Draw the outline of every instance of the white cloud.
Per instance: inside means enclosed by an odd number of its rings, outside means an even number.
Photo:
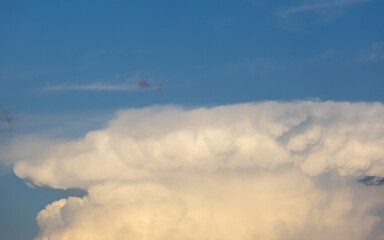
[[[305,1],[301,5],[281,10],[278,14],[281,17],[288,17],[297,14],[307,12],[311,12],[320,11],[328,9],[335,8],[347,7],[364,3],[372,1],[373,0],[317,0],[315,1]]]
[[[253,104],[244,104],[186,110],[175,106],[154,107],[121,111],[107,128],[90,132],[83,138],[75,140],[48,141],[28,138],[16,140],[1,155],[9,162],[13,162],[16,175],[29,181],[38,186],[49,186],[55,188],[84,188],[90,193],[82,198],[72,197],[52,203],[39,213],[37,218],[40,228],[38,240],[49,239],[168,239],[229,239],[344,239],[353,240],[380,239],[384,233],[380,227],[383,223],[382,216],[377,210],[384,206],[382,191],[377,191],[381,186],[367,186],[357,180],[367,176],[384,177],[384,105],[377,103],[296,102],[292,103],[265,102]]]
[[[373,43],[371,47],[367,50],[359,55],[358,58],[360,62],[370,62],[384,60],[384,41],[380,42]]]
[[[137,86],[133,85],[124,84],[118,85],[109,85],[101,83],[97,82],[99,83],[93,83],[85,85],[63,85],[51,86],[43,88],[43,90],[50,91],[72,90],[90,90],[109,91],[131,91],[139,89]]]
[[[131,77],[130,81],[125,82],[120,84],[107,84],[100,82],[91,83],[87,84],[73,84],[75,85],[68,84],[52,86],[47,86],[41,90],[48,91],[60,91],[71,90],[94,91],[134,91],[146,89],[151,89],[152,86],[150,84],[147,80],[142,79],[139,75],[134,75],[136,76]],[[157,88],[161,90],[164,86],[163,84],[159,84]]]

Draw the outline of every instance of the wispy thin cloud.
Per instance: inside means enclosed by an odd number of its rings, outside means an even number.
[[[228,76],[229,75],[240,77],[243,73],[248,77],[256,77],[270,75],[268,74],[279,72],[296,71],[299,69],[303,70],[317,66],[323,66],[335,61],[335,58],[337,58],[337,51],[333,49],[328,49],[310,56],[299,58],[277,59],[279,58],[264,58],[260,57],[244,59],[228,63],[217,67],[217,71],[223,73]]]
[[[3,110],[0,114],[0,132],[4,132],[8,131],[13,130],[12,126],[11,125],[16,119],[16,118],[9,115],[7,110]]]
[[[348,7],[354,5],[356,5],[372,1],[374,0],[333,0],[331,1],[316,1],[312,3],[308,4],[309,3],[304,3],[298,6],[285,9],[282,10],[278,12],[278,16],[286,18],[299,13],[318,11],[331,8],[344,7]]]
[[[43,90],[48,91],[53,91],[72,90],[78,90],[99,91],[132,91],[137,90],[140,88],[138,86],[130,84],[120,84],[118,85],[106,84],[98,82],[97,83],[93,83],[84,85],[65,85],[67,84],[62,85],[50,86],[43,88]]]
[[[384,41],[379,42],[373,43],[369,49],[361,53],[358,57],[358,61],[362,63],[371,62],[377,61],[384,60]]]
[[[53,86],[49,86],[42,88],[42,90],[47,91],[68,91],[72,90],[93,91],[116,91],[127,92],[152,89],[152,88],[151,84],[146,80],[142,79],[138,81],[133,83],[134,82],[119,84],[107,84],[100,82],[93,83],[81,85],[79,84],[70,85],[72,84],[66,84]],[[159,86],[165,86],[161,84],[160,84]],[[159,92],[158,88],[155,89]]]
[[[143,80],[138,81],[138,86],[142,89],[147,89],[151,88],[151,86],[147,81],[143,79]]]

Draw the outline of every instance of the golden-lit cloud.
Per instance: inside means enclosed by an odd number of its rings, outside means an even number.
[[[78,239],[192,240],[197,239],[213,240],[290,239],[378,239],[384,235],[381,209],[384,205],[384,193],[381,185],[368,186],[359,180],[369,176],[384,177],[384,106],[378,103],[293,102],[264,102],[206,108],[188,109],[172,106],[153,107],[120,111],[105,129],[88,132],[84,138],[72,140],[50,140],[31,137],[17,139],[8,147],[2,157],[13,163],[15,174],[37,186],[46,186],[54,188],[81,188],[88,191],[88,195],[59,200],[49,205],[36,216],[41,231],[35,240]]]

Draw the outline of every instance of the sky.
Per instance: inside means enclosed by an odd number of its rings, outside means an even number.
[[[380,239],[384,234],[380,229],[384,223],[384,190],[381,185],[384,174],[384,129],[380,124],[384,119],[384,27],[384,0],[291,0],[287,1],[243,0],[171,1],[135,0],[51,1],[1,0],[0,6],[0,151],[0,237],[8,240],[25,239],[97,239],[91,232],[104,239],[226,239],[280,239],[283,235],[295,239],[342,239]],[[99,216],[107,216],[112,220],[108,224]],[[219,206],[215,206],[219,199],[229,199]],[[93,229],[83,222],[90,222],[98,228]],[[261,228],[255,228],[249,223],[259,223]],[[234,226],[228,233],[226,225]],[[348,232],[351,227],[356,229],[355,233]],[[269,201],[278,198],[286,201]]]

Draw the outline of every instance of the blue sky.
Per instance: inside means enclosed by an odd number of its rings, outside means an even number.
[[[66,111],[107,108],[120,108],[130,106],[172,103],[191,104],[217,104],[271,99],[282,100],[309,98],[361,101],[382,101],[384,31],[381,26],[384,1],[273,1],[245,1],[133,1],[2,1],[0,46],[2,54],[0,59],[1,101],[4,107],[14,112],[23,112],[29,110],[33,112]],[[103,84],[117,85],[134,80],[141,77],[154,85],[162,83],[167,85],[162,95],[151,92],[73,91],[43,91],[46,86]]]
[[[347,101],[357,102],[362,101],[384,101],[384,0],[311,0],[301,1],[233,0],[155,1],[151,0],[75,1],[39,0],[35,1],[3,0],[0,4],[0,109],[4,109],[17,118],[13,133],[2,133],[1,139],[8,139],[15,135],[48,130],[64,137],[83,134],[88,128],[101,125],[115,110],[128,108],[167,104],[194,106],[208,106],[269,100],[290,101],[300,99]],[[66,193],[43,189],[30,189],[6,167],[2,166],[0,173],[0,235],[10,239],[30,239],[38,233],[34,217],[46,204],[62,197]],[[21,232],[13,227],[14,222],[5,220],[11,214],[15,222],[24,221],[27,227]],[[152,88],[140,88],[138,81],[146,80]],[[13,194],[26,196],[13,202],[7,196]],[[20,207],[28,208],[27,214],[18,214]],[[86,120],[87,116],[94,116],[94,121]],[[160,85],[162,92],[156,91]]]

